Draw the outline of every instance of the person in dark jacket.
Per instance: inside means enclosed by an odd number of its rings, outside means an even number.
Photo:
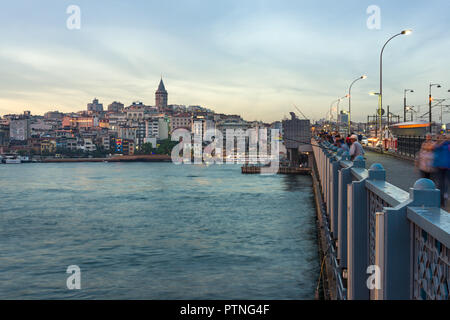
[[[450,143],[449,139],[445,135],[441,135],[438,139],[437,144],[434,149],[434,166],[437,170],[437,181],[438,187],[441,192],[441,206],[445,207],[448,196],[448,191],[450,180]]]

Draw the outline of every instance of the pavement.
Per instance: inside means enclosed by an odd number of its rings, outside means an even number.
[[[366,149],[365,152],[366,164],[366,168],[369,169],[372,164],[377,163],[381,163],[386,171],[386,181],[404,190],[409,192],[409,189],[414,185],[417,180],[421,178],[419,171],[416,169],[413,161],[405,160],[391,156],[387,154],[381,154],[376,152],[370,151]]]

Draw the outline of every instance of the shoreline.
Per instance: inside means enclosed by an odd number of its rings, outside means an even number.
[[[171,157],[167,155],[135,155],[133,156],[117,156],[109,158],[61,158],[55,159],[57,158],[44,159],[38,163],[60,163],[83,162],[171,162]]]

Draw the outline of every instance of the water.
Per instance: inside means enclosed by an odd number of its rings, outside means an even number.
[[[238,166],[176,166],[170,163],[62,163],[47,164],[0,165],[1,190],[0,211],[0,299],[295,299],[313,299],[319,273],[313,198],[310,176],[276,176],[242,175]],[[66,270],[69,265],[78,265],[81,269],[81,290],[68,290],[66,286]]]

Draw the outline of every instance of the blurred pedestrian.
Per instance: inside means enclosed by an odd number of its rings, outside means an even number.
[[[437,178],[437,185],[441,192],[441,206],[445,207],[448,196],[448,191],[450,180],[450,140],[444,135],[440,135],[434,149],[434,166],[437,170],[436,174]]]
[[[434,171],[435,173],[434,162],[435,153],[434,155],[435,142],[432,139],[432,135],[427,133],[426,139],[422,144],[421,148],[419,152],[418,160],[416,161],[416,165],[418,168],[422,177],[424,178],[431,179],[431,175]]]

